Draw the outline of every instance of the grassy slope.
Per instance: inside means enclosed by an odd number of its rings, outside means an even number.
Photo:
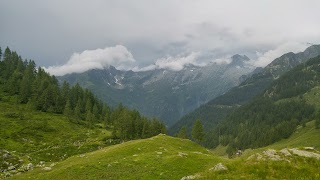
[[[320,178],[320,174],[319,169],[320,165],[320,161],[310,158],[292,157],[291,162],[283,161],[268,161],[246,160],[247,156],[231,159],[219,157],[196,144],[190,141],[163,135],[159,135],[148,139],[131,141],[125,143],[104,148],[94,152],[88,153],[83,156],[74,156],[58,164],[50,171],[45,171],[39,168],[21,175],[14,176],[13,179],[25,179],[29,178],[36,179],[180,179],[185,176],[199,174],[201,179],[311,179],[315,179]],[[227,171],[214,172],[209,169],[213,167],[221,161],[228,169]],[[260,152],[264,149],[260,149],[249,154]],[[183,153],[188,155],[178,156]]]
[[[213,165],[219,162],[220,158],[214,156],[204,148],[190,141],[171,137],[163,135],[159,135],[150,139],[132,141],[106,148],[87,154],[83,157],[77,156],[72,157],[60,163],[50,172],[45,172],[40,169],[32,171],[22,176],[17,176],[14,178],[24,179],[29,177],[39,179],[123,179],[178,179],[191,174],[197,173],[209,168]],[[178,153],[182,154],[180,157]]]
[[[314,128],[314,121],[310,121],[305,127],[301,127],[289,138],[263,148],[252,150],[246,150],[241,158],[229,159],[217,156],[196,144],[190,141],[161,135],[148,139],[131,141],[121,144],[108,147],[89,153],[80,156],[76,155],[61,161],[49,171],[45,171],[40,168],[36,168],[35,170],[12,177],[14,179],[25,179],[29,178],[34,179],[180,179],[185,176],[198,174],[204,179],[320,179],[320,161],[311,158],[291,157],[290,162],[284,161],[268,161],[246,160],[250,155],[261,152],[267,149],[278,149],[296,147],[312,146],[319,150],[320,144],[320,130]],[[107,135],[96,129],[95,131],[86,129],[80,126],[79,127],[63,119],[63,116],[56,115],[52,115],[45,113],[31,113],[32,118],[26,118],[21,120],[9,118],[4,118],[5,112],[9,113],[9,111],[3,111],[0,117],[7,120],[7,123],[14,123],[11,125],[1,124],[1,137],[8,132],[6,128],[11,127],[11,131],[17,131],[22,123],[28,123],[28,119],[34,124],[38,120],[47,118],[49,127],[54,127],[61,130],[45,132],[41,132],[39,127],[36,132],[30,130],[29,134],[35,134],[28,139],[33,139],[33,143],[27,141],[24,145],[29,144],[29,146],[40,145],[45,139],[53,144],[57,143],[61,145],[61,143],[67,144],[67,147],[72,147],[74,142],[81,139],[86,139],[82,147],[89,147],[94,144],[100,144],[103,137]],[[316,104],[320,89],[316,88],[305,94],[304,97],[309,103]],[[227,166],[228,171],[216,172],[208,170],[220,162]],[[19,144],[18,138],[14,140],[2,138],[1,141],[7,141],[3,144],[17,148]],[[63,154],[67,151],[59,148],[53,152]],[[1,107],[11,109],[10,104],[2,103]],[[39,157],[45,157],[48,150],[44,150],[45,153],[40,153]],[[59,141],[59,136],[70,141]],[[82,132],[82,137],[78,137],[77,132]],[[20,113],[18,109],[14,109],[15,113]],[[34,157],[39,152],[33,152]],[[178,156],[183,153],[188,155]],[[85,148],[83,152],[88,152]],[[82,153],[79,151],[75,154]]]
[[[5,149],[11,152],[15,150],[15,155],[21,157],[26,162],[30,161],[35,164],[41,161],[59,161],[73,155],[96,150],[101,146],[105,146],[107,145],[102,141],[110,136],[110,132],[102,128],[89,129],[82,125],[73,123],[66,119],[66,117],[62,115],[40,112],[28,110],[27,105],[18,105],[14,103],[14,98],[10,97],[4,97],[0,102],[0,149]],[[31,157],[28,161],[27,156]]]

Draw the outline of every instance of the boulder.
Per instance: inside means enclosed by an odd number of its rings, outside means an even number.
[[[50,167],[44,167],[43,170],[45,171],[49,171],[53,169]]]
[[[208,170],[212,171],[225,171],[229,169],[221,163],[219,163],[213,167]]]

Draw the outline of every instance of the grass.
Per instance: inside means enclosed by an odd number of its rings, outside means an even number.
[[[62,115],[31,111],[27,111],[27,105],[15,105],[11,99],[2,99],[0,106],[1,110],[0,115],[0,149],[15,151],[12,161],[23,159],[25,163],[31,162],[35,164],[45,160],[45,166],[50,166],[53,161],[57,164],[50,171],[46,171],[41,167],[37,167],[32,171],[13,176],[11,179],[133,179],[178,179],[191,175],[199,175],[201,179],[320,179],[320,161],[313,158],[306,158],[295,156],[290,157],[290,162],[284,161],[261,161],[255,159],[247,160],[249,156],[270,149],[296,148],[310,146],[320,150],[320,129],[315,129],[314,121],[307,122],[305,127],[298,127],[295,133],[288,138],[263,148],[245,150],[242,156],[232,159],[223,157],[226,147],[220,146],[214,150],[210,151],[189,140],[181,139],[163,135],[159,135],[148,139],[136,140],[110,146],[106,141],[111,135],[110,131],[104,129],[100,123],[92,130],[81,125],[70,122]],[[320,101],[315,97],[320,89],[314,89],[303,96],[308,102],[317,106]],[[211,171],[210,169],[219,163],[224,165],[229,169],[226,171]]]
[[[185,176],[195,174],[211,167],[222,160],[222,158],[215,156],[205,149],[197,144],[188,140],[170,137],[165,135],[160,135],[148,139],[131,141],[125,143],[104,148],[100,150],[91,153],[87,153],[84,157],[76,156],[70,158],[58,164],[52,171],[48,172],[38,169],[22,175],[13,177],[19,179],[33,178],[34,179],[119,179],[180,179]]]
[[[304,158],[296,156],[290,157],[290,162],[284,161],[269,161],[247,160],[246,156],[239,157],[234,159],[229,159],[217,156],[204,148],[191,141],[172,137],[164,135],[159,135],[148,139],[138,140],[131,141],[101,149],[93,152],[71,157],[59,163],[50,171],[45,171],[40,168],[34,170],[20,175],[13,176],[12,179],[180,179],[183,177],[191,175],[199,175],[201,179],[320,179],[320,161],[313,158]],[[220,162],[229,169],[226,171],[212,171],[210,169]],[[252,154],[258,152],[258,149],[249,153]],[[263,150],[259,148],[259,152]]]
[[[111,137],[111,132],[103,128],[98,128],[90,129],[82,125],[70,122],[66,117],[62,115],[35,111],[28,109],[27,105],[16,104],[14,98],[10,97],[2,97],[0,104],[0,149],[9,151],[11,153],[14,160],[0,158],[0,169],[6,169],[9,165],[5,165],[6,161],[13,164],[20,159],[24,161],[24,165],[30,162],[36,165],[41,161],[50,162],[58,162],[71,156],[97,150],[111,144],[105,140]]]

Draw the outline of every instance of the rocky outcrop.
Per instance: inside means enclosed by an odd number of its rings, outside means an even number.
[[[229,169],[221,163],[219,163],[213,167],[208,170],[212,171],[225,171]]]
[[[269,149],[260,153],[258,153],[254,154],[247,158],[247,160],[267,161],[267,160],[276,161],[285,161],[290,162],[290,157],[295,156],[293,155],[297,156],[309,158],[315,158],[319,160],[320,160],[320,153],[313,148],[307,147],[301,149],[293,148],[288,149],[288,148],[281,149],[280,151],[277,151],[273,149]]]

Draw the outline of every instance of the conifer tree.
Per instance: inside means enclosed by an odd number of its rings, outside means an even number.
[[[204,133],[203,126],[200,120],[198,118],[195,123],[192,130],[192,138],[198,142],[199,143],[203,142],[204,138]]]
[[[187,139],[188,138],[187,134],[187,130],[186,126],[183,126],[180,130],[178,134],[177,133],[177,137],[184,139]]]
[[[79,122],[81,119],[81,104],[80,99],[77,103],[77,104],[74,110],[74,116],[77,122]]]
[[[71,120],[73,115],[73,113],[70,102],[71,101],[67,100],[64,110],[64,112],[63,112],[65,116],[67,116],[68,119]]]
[[[92,112],[90,111],[88,111],[86,115],[86,118],[87,124],[89,128],[92,128],[93,123],[94,119],[94,116]]]

